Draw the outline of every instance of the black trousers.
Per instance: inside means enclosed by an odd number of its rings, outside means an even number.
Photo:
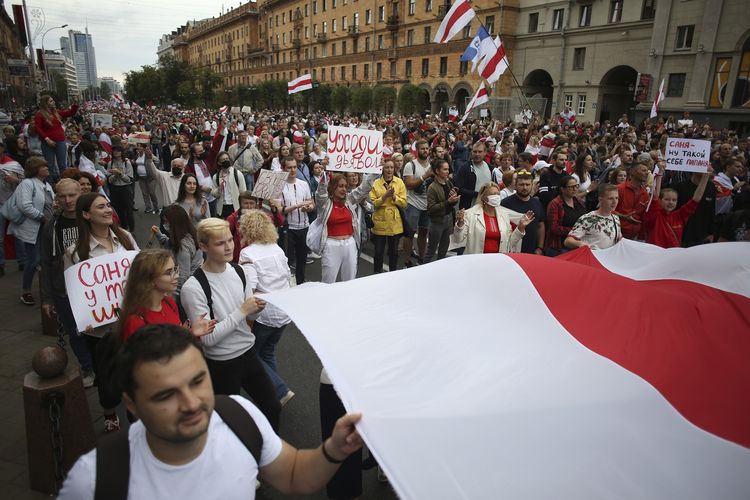
[[[89,351],[92,355],[93,368],[96,378],[97,389],[100,405],[105,409],[114,409],[121,403],[121,391],[118,385],[114,379],[114,371],[109,367],[104,365],[105,361],[112,362],[112,360],[104,360],[102,350],[98,348],[101,338],[89,335],[83,334]]]
[[[241,388],[245,390],[258,408],[266,417],[274,430],[278,432],[281,407],[280,403],[276,396],[274,386],[253,347],[241,355],[231,360],[220,361],[206,358],[206,362],[210,373],[215,394],[230,395],[239,395]]]
[[[120,219],[120,226],[125,229],[131,232],[135,230],[133,207],[134,201],[132,185],[118,186],[111,185],[109,188],[112,205]]]
[[[386,245],[387,243],[388,251],[388,263],[390,271],[394,271],[397,270],[398,264],[398,243],[402,235],[387,236],[372,234],[372,239],[375,247],[373,260],[374,262],[374,273],[382,273],[383,269],[384,254]]]
[[[348,500],[362,496],[362,448],[350,455],[343,463],[328,483],[326,487],[328,497],[333,500]],[[332,434],[336,421],[346,413],[345,408],[336,393],[333,385],[320,383],[319,397],[322,441],[328,439]]]
[[[305,272],[308,249],[306,243],[306,239],[308,228],[300,229],[294,229],[286,228],[286,254],[290,264],[295,266],[295,275],[297,284],[302,284],[305,280]]]

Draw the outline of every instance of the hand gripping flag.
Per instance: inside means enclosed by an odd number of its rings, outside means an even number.
[[[299,92],[312,89],[312,79],[310,74],[304,74],[288,83],[288,94],[290,95]]]
[[[494,52],[485,56],[479,65],[478,70],[479,74],[491,85],[495,83],[505,71],[509,65],[504,46],[499,36],[497,36],[493,44],[493,48]]]
[[[650,115],[650,119],[658,116],[658,109],[659,103],[663,100],[664,94],[664,78],[661,82],[653,103]]]
[[[491,36],[482,25],[477,33],[461,57],[460,60],[464,62],[472,61],[471,73],[475,70],[476,65],[480,62],[489,49],[495,47]]]
[[[320,357],[347,411],[363,413],[357,428],[401,499],[536,499],[543,498],[750,499],[750,293],[750,267],[737,264],[746,260],[748,243],[722,243],[670,249],[624,240],[608,250],[579,249],[556,259],[526,254],[464,255],[401,271],[327,285],[294,288],[263,297],[288,313]],[[445,286],[447,277],[458,277],[467,285],[451,300],[459,315],[436,311],[433,291]],[[366,307],[342,308],[334,325],[317,303],[344,303],[354,297],[366,298]]]
[[[447,43],[452,37],[466,26],[475,16],[475,12],[467,0],[457,0],[449,10],[443,19],[437,32],[434,39],[434,43]]]

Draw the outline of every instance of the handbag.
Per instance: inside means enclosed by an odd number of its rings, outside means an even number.
[[[18,226],[22,224],[26,219],[26,215],[22,212],[20,210],[17,203],[17,198],[18,188],[16,188],[6,202],[0,208],[0,214],[5,219]],[[36,192],[36,186],[32,183],[33,188],[32,195],[32,201]]]
[[[310,225],[306,237],[306,242],[307,246],[312,252],[320,255],[323,250],[323,244],[322,240],[323,230],[323,225],[320,218],[316,218]]]

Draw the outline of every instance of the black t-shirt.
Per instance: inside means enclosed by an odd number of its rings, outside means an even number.
[[[688,220],[684,228],[682,239],[683,245],[690,246],[701,243],[710,235],[714,232],[715,205],[716,199],[716,189],[713,183],[709,182],[706,187],[703,198],[699,201],[698,206],[695,212]],[[678,208],[682,206],[690,200],[693,196],[697,187],[690,179],[670,186],[678,192]]]
[[[538,197],[545,211],[550,201],[559,195],[559,185],[563,178],[569,174],[564,170],[558,174],[551,166],[540,179],[540,187]]]
[[[514,194],[504,199],[501,203],[502,206],[523,214],[530,210],[534,212],[535,216],[534,220],[526,227],[526,233],[522,241],[521,253],[534,253],[539,244],[537,236],[537,230],[540,223],[545,221],[545,213],[538,198],[532,197],[528,200],[524,201]]]
[[[78,226],[75,218],[68,218],[60,215],[55,226],[56,236],[57,240],[62,243],[62,247],[65,251],[71,246],[76,244],[78,239]]]
[[[726,218],[723,224],[720,235],[724,239],[728,241],[750,241],[750,209],[746,209],[730,213]]]

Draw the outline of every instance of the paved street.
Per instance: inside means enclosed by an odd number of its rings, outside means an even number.
[[[55,344],[56,338],[41,335],[41,318],[39,308],[25,306],[19,302],[21,276],[14,262],[7,262],[6,276],[0,279],[0,310],[4,312],[0,333],[0,481],[1,497],[15,500],[47,498],[47,495],[29,490],[22,390],[23,376],[31,370],[31,356],[41,347]],[[278,347],[278,357],[280,372],[296,395],[283,409],[281,421],[281,436],[296,447],[316,447],[321,442],[318,403],[318,390],[321,365],[308,343],[293,323],[286,330]],[[396,497],[389,485],[377,482],[375,469],[364,473],[364,499],[390,499]],[[158,220],[156,216],[143,214],[142,197],[136,193],[136,204],[140,209],[136,218],[138,243],[143,247],[148,239],[148,228]],[[95,432],[102,434],[103,424],[95,387],[87,390]],[[277,499],[285,496],[264,485],[257,496],[261,499]],[[371,259],[365,254],[359,264],[359,276],[372,274]],[[308,267],[307,276],[310,281],[320,280],[320,261],[316,261]],[[326,499],[325,492],[305,498]],[[70,362],[75,363],[75,358],[68,348]],[[373,248],[369,244],[364,248],[366,253]],[[120,413],[121,422],[125,422],[124,413]]]

